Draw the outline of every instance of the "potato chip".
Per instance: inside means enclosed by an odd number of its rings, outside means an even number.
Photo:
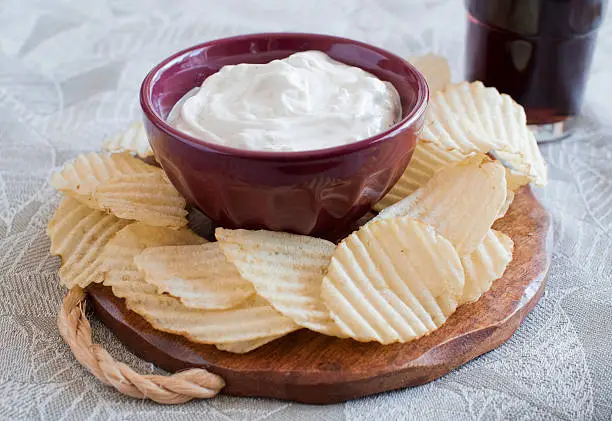
[[[144,281],[144,275],[139,279],[133,279],[129,278],[123,279],[119,277],[108,278],[111,280],[108,283],[112,285],[112,292],[116,297],[125,299],[127,301],[133,296],[139,296],[142,294],[148,294],[157,295],[157,288],[154,286],[149,284]],[[108,273],[105,273],[105,286],[107,283],[107,277]],[[119,272],[113,272],[117,274]]]
[[[133,224],[117,233],[104,250],[104,285],[111,286],[116,297],[125,298],[126,306],[149,321],[156,329],[185,336],[194,342],[211,343],[233,343],[283,335],[299,328],[293,321],[277,312],[263,299],[253,296],[231,310],[210,311],[193,309],[184,306],[177,298],[163,294],[159,294],[156,287],[145,282],[144,276],[133,263],[133,258],[147,248],[166,245],[178,245],[201,244],[207,241],[187,229],[175,230],[159,227],[150,227],[140,223]]]
[[[534,136],[527,126],[525,113],[522,107],[505,94],[501,94],[494,88],[487,88],[481,82],[463,83],[448,86],[445,90],[432,94],[427,113],[427,122],[420,135],[421,139],[430,141],[446,148],[454,148],[466,154],[476,151],[485,152],[493,151],[495,155],[519,174],[527,177],[538,186],[546,186],[547,178],[546,165],[539,150]]]
[[[218,344],[241,342],[284,335],[300,328],[291,319],[279,313],[263,299],[255,295],[245,301],[238,306],[228,310],[200,310],[186,307],[177,299],[171,296],[152,293],[148,291],[135,290],[130,292],[126,304],[128,308],[145,318],[155,329],[187,337],[190,341],[199,343]]]
[[[502,218],[507,212],[514,199],[515,195],[515,193],[511,190],[507,188],[506,194],[506,198],[503,205],[502,206],[498,212],[496,219]]]
[[[253,340],[238,342],[219,344],[215,345],[218,349],[224,351],[238,354],[242,354],[247,353],[279,338],[285,335],[278,335],[276,336],[271,336]]]
[[[444,149],[434,143],[423,140],[418,143],[408,166],[400,179],[385,196],[385,197],[374,206],[374,209],[379,211],[405,198],[424,185],[429,181],[437,171],[451,164],[459,162],[469,156],[451,148]]]
[[[519,188],[525,185],[529,184],[529,179],[522,175],[516,173],[510,169],[506,168],[506,172],[507,188],[513,192],[517,192]]]
[[[408,61],[422,73],[426,80],[431,92],[442,90],[451,82],[451,71],[447,59],[441,56],[429,53],[421,56],[413,56],[408,58]]]
[[[300,325],[314,331],[333,336],[343,336],[331,318],[320,296],[321,281],[335,248],[334,244],[326,240],[305,236],[279,232],[264,231],[232,230],[218,228],[215,233],[222,251],[230,262],[234,264],[244,279],[252,283],[258,294],[270,302],[274,308]]]
[[[134,258],[134,262],[140,271],[144,273],[146,282],[157,287],[158,292],[167,293],[177,298],[187,307],[214,310],[231,308],[239,304],[254,294],[255,290],[251,284],[242,278],[234,265],[228,262],[225,256],[221,251],[217,242],[199,245],[166,246],[147,248]]]
[[[65,196],[48,224],[47,233],[51,240],[51,253],[62,257],[62,265],[59,271],[60,283],[69,289],[75,286],[85,287],[91,283],[102,282],[103,276],[100,270],[102,250],[112,236],[118,231],[130,223],[130,221],[122,220],[110,215],[92,209],[72,198]]]
[[[419,138],[433,142],[445,147],[451,147],[465,153],[480,152],[486,153],[503,143],[503,139],[488,138],[498,131],[495,126],[506,124],[503,120],[498,122],[493,122],[490,116],[501,108],[501,95],[493,88],[485,88],[481,82],[468,83],[468,81],[453,85],[449,85],[444,91],[435,92],[431,96],[426,115],[426,123]]]
[[[527,177],[517,174],[510,170],[511,169],[506,168],[507,195],[506,199],[504,204],[498,213],[498,219],[503,217],[509,209],[515,197],[515,194],[521,186],[529,184],[529,180]]]
[[[50,181],[52,187],[80,201],[93,209],[102,209],[93,198],[93,194],[95,190],[101,183],[119,175],[126,174],[141,173],[158,170],[156,167],[149,165],[127,153],[110,154],[94,153],[77,156],[74,162],[65,164],[61,171],[53,174]]]
[[[144,276],[135,265],[133,259],[142,251],[149,247],[169,245],[178,245],[201,244],[208,242],[188,229],[175,230],[162,227],[154,227],[139,223],[132,223],[115,234],[105,246],[101,256],[102,263],[100,269],[104,274],[104,285],[112,287],[115,295],[121,298],[127,298],[125,292],[130,290],[121,289],[124,284],[133,283],[142,288],[149,286],[144,282]],[[154,294],[157,288],[150,288]]]
[[[161,169],[155,167],[154,170],[139,174],[124,174],[105,181],[96,187],[93,196],[100,208],[105,209],[121,218],[137,220],[152,226],[161,226],[179,228],[187,225],[187,217],[186,202],[167,178]]]
[[[384,344],[411,341],[429,333],[440,327],[455,310],[463,292],[464,274],[458,254],[450,242],[436,232],[433,227],[408,217],[386,219],[367,224],[342,241],[334,252],[330,266],[322,284],[322,297],[334,320],[345,334],[359,341],[377,341]]]
[[[383,210],[374,220],[400,216],[409,216],[430,224],[456,247],[460,255],[469,254],[478,246],[489,230],[505,203],[507,192],[504,167],[497,161],[493,161],[480,153],[443,169],[435,174],[426,185],[407,198]]]
[[[144,126],[143,122],[135,122],[125,131],[105,140],[103,144],[103,150],[114,153],[127,152],[135,154],[143,159],[153,155],[153,153]]]
[[[482,294],[489,290],[493,282],[501,277],[512,259],[513,245],[512,239],[499,231],[490,230],[478,247],[470,255],[460,257],[465,273],[465,284],[463,294],[459,304],[463,304],[477,301]]]
[[[537,141],[534,134],[527,126],[525,112],[523,108],[507,95],[501,95],[502,99],[502,105],[499,113],[503,115],[503,120],[514,123],[503,125],[497,129],[501,131],[505,129],[505,133],[501,133],[495,137],[508,140],[494,149],[495,156],[519,174],[529,178],[536,186],[543,187],[547,185],[547,169],[546,164],[537,145]],[[499,117],[493,121],[500,121]]]

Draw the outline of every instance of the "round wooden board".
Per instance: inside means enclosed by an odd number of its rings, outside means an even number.
[[[191,343],[182,337],[156,331],[141,317],[127,310],[122,300],[113,296],[109,288],[97,285],[89,288],[89,295],[98,316],[128,348],[141,358],[171,372],[193,367],[203,367],[222,376],[227,384],[222,392],[230,395],[268,397],[315,404],[335,403],[381,392],[426,383],[443,375],[476,357],[501,345],[512,335],[543,294],[550,258],[552,235],[550,216],[533,195],[529,187],[524,187],[517,195],[507,215],[496,223],[494,227],[510,236],[515,243],[514,258],[504,274],[478,302],[460,307],[441,328],[428,336],[407,344],[382,345],[328,337],[305,330],[298,331],[244,355],[237,355],[217,350],[214,346]]]

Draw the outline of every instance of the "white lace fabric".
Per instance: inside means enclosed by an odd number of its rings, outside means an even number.
[[[550,169],[550,184],[536,193],[554,217],[554,254],[545,296],[508,343],[432,383],[336,405],[311,406],[273,400],[222,396],[170,408],[125,397],[99,382],[78,365],[59,336],[54,322],[64,292],[57,281],[58,258],[49,255],[45,226],[60,197],[46,185],[52,171],[81,152],[98,149],[103,139],[139,119],[138,90],[143,76],[156,63],[174,51],[210,39],[242,33],[285,30],[327,33],[367,41],[405,56],[433,51],[449,57],[455,81],[462,78],[465,20],[462,2],[455,0],[252,0],[109,0],[75,1],[45,0],[3,0],[0,9],[0,420],[186,420],[196,418],[210,420],[381,420],[414,419],[457,420],[612,420],[612,177],[612,11],[601,29],[585,102],[584,115],[573,138],[541,147]],[[114,355],[145,373],[159,370],[129,353],[102,324],[94,321],[95,337]]]

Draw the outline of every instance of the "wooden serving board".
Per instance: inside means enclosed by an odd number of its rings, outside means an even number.
[[[430,382],[476,357],[501,345],[512,335],[543,294],[550,258],[552,238],[551,217],[536,199],[528,187],[524,187],[517,195],[507,215],[493,227],[507,234],[515,241],[514,258],[504,274],[478,302],[460,307],[442,327],[428,336],[407,344],[380,345],[376,343],[361,343],[351,340],[328,337],[303,329],[246,354],[237,355],[217,350],[214,346],[191,343],[184,338],[154,330],[143,318],[127,310],[122,300],[113,296],[109,288],[97,285],[89,288],[89,294],[97,315],[117,336],[130,349],[141,358],[171,372],[193,367],[203,367],[222,376],[227,384],[222,392],[230,395],[268,397],[315,404],[335,403],[381,392]]]

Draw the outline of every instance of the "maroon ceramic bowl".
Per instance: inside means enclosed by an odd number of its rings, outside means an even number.
[[[427,85],[422,75],[410,64],[394,54],[361,42],[325,35],[290,33],[269,33],[239,36],[207,42],[176,53],[153,68],[143,81],[140,99],[145,118],[145,125],[155,156],[179,191],[221,227],[280,230],[327,237],[348,227],[371,208],[398,179],[408,164],[416,144],[417,133],[422,126],[429,95]],[[275,152],[242,150],[214,144],[194,138],[171,127],[165,121],[172,107],[184,94],[225,65],[243,63],[265,63],[305,50],[321,50],[336,60],[361,68],[394,85],[400,95],[403,112],[401,121],[383,133],[348,145],[303,152]]]

